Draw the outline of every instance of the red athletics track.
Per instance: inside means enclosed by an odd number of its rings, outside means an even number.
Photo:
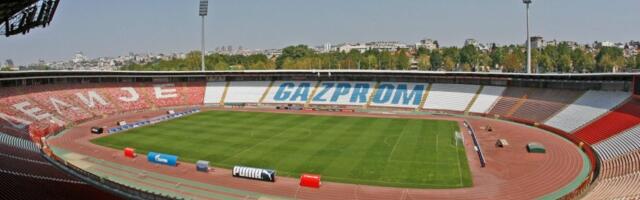
[[[567,185],[577,177],[583,167],[583,160],[578,148],[571,143],[556,136],[538,129],[508,122],[482,118],[466,118],[475,130],[487,161],[485,169],[480,167],[478,155],[473,151],[472,138],[461,124],[460,129],[464,132],[466,152],[473,178],[473,187],[457,189],[408,189],[324,182],[320,189],[298,187],[298,178],[279,177],[275,183],[264,182],[245,179],[233,178],[229,169],[218,169],[208,174],[195,171],[195,165],[188,163],[182,163],[177,167],[159,166],[147,162],[143,155],[134,160],[122,157],[122,151],[92,144],[88,141],[96,137],[87,131],[93,126],[114,126],[115,122],[120,120],[133,121],[164,114],[164,111],[149,111],[140,113],[134,113],[100,119],[82,124],[71,129],[64,136],[49,140],[49,145],[69,150],[78,153],[140,169],[204,183],[282,197],[304,199],[463,199],[535,199],[554,192]],[[296,112],[296,114],[362,116],[391,118],[392,117],[430,119],[444,119],[462,122],[462,118],[443,116],[370,114],[366,113],[309,112]],[[540,142],[547,148],[547,154],[528,154],[525,147],[528,142]],[[500,138],[507,139],[510,145],[502,149],[495,147],[495,141]],[[235,109],[235,111],[290,112],[264,109]],[[488,132],[483,129],[488,125],[493,128],[493,132]],[[195,196],[195,198],[210,199],[207,197]],[[205,188],[192,188],[203,190]]]

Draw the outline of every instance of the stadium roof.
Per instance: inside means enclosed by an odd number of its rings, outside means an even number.
[[[19,34],[25,34],[30,30],[39,26],[43,27],[47,25],[51,22],[60,0],[0,0],[0,34],[8,36]]]
[[[2,23],[1,21],[0,24],[4,25],[5,21],[17,13],[23,10],[29,6],[37,2],[39,0],[2,0],[4,1],[0,1],[0,19],[2,19]]]

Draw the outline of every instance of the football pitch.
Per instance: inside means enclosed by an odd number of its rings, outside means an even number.
[[[92,143],[118,149],[133,147],[140,154],[145,154],[150,151],[179,155],[179,161],[193,163],[199,160],[209,160],[213,166],[231,168],[236,165],[273,169],[281,176],[299,177],[301,173],[310,173],[321,174],[324,181],[411,188],[453,188],[468,187],[472,185],[471,177],[463,144],[456,135],[459,130],[457,122],[435,120],[308,115],[280,113],[219,111],[209,111],[96,139]]]

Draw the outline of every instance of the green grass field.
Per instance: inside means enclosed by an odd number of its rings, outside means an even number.
[[[451,188],[470,187],[472,183],[464,148],[461,142],[456,139],[455,132],[459,130],[456,122],[428,120],[330,116],[320,116],[250,112],[209,111],[92,140],[93,143],[118,149],[133,147],[140,154],[150,151],[179,155],[180,161],[193,162],[200,160],[207,160],[217,167],[231,168],[235,165],[275,169],[279,176],[299,177],[300,173],[318,173],[327,181],[397,187],[422,188]]]

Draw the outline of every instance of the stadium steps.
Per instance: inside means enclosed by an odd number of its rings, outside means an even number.
[[[632,151],[640,150],[640,125],[638,125],[614,136],[600,142],[592,146],[603,160],[608,160],[625,154]]]
[[[423,96],[422,97],[421,101],[419,105],[416,109],[417,110],[419,110],[423,108],[425,104],[429,94],[432,88],[433,84],[434,83],[429,83],[429,84],[425,90],[425,92]]]
[[[321,83],[321,81],[317,81],[314,87],[314,88],[311,93],[304,105],[304,108],[307,108],[310,104],[313,98],[314,98]]]
[[[0,133],[0,143],[1,143],[18,148],[29,151],[33,152],[38,153],[40,152],[39,148],[32,142],[27,140],[9,135],[2,133]]]
[[[374,88],[373,86],[373,90],[372,92],[369,96],[367,100],[367,102],[364,106],[365,109],[369,107],[371,105],[373,98],[373,97],[377,91],[380,84],[380,81],[377,81],[375,84]]]
[[[505,115],[505,116],[509,117],[513,115],[518,109],[522,107],[527,100],[528,99],[528,95],[526,94],[519,99],[517,101],[513,107],[511,107]]]
[[[263,103],[269,93],[275,82],[275,81],[271,80],[267,88],[262,95],[258,103],[260,106]]]
[[[484,89],[484,85],[481,85],[476,92],[475,96],[472,99],[465,109],[464,112],[465,115],[468,115],[469,113],[469,111],[473,105],[474,105],[483,89]]]
[[[573,134],[590,144],[594,144],[609,138],[628,129],[640,124],[640,100],[636,99],[632,99],[621,106],[589,124],[583,127]]]
[[[229,87],[231,83],[230,81],[227,81],[225,85],[223,93],[221,98],[220,101],[219,105],[222,107],[224,107],[224,105],[225,99],[228,93]]]

